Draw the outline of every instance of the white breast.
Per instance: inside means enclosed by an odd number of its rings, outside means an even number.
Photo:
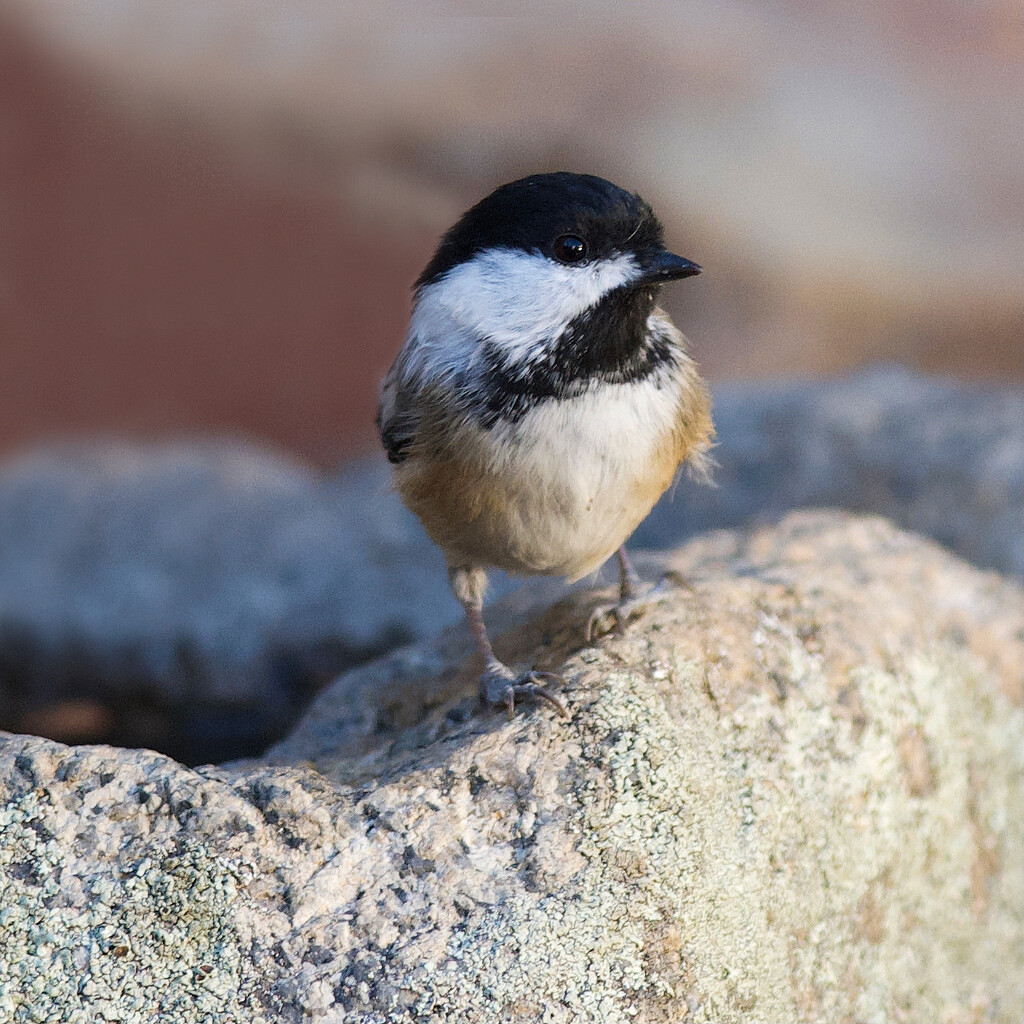
[[[678,385],[669,377],[630,384],[601,385],[576,398],[543,402],[527,413],[518,423],[495,427],[492,472],[510,485],[512,499],[506,507],[508,547],[505,569],[579,577],[597,569],[626,539],[652,506],[666,484],[666,439],[674,431],[679,405]],[[669,479],[676,467],[671,465],[667,472]]]

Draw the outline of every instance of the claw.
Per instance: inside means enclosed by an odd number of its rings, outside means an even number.
[[[559,713],[562,718],[570,718],[567,707],[559,696],[546,687],[540,686],[530,683],[526,683],[514,688],[514,693],[527,695],[533,698],[539,698],[545,701]],[[564,678],[551,673],[542,672],[533,674],[539,677],[546,677],[564,683]]]
[[[615,604],[600,605],[594,609],[588,619],[586,630],[586,643],[591,643],[610,630],[604,626],[608,618],[614,619],[614,629],[621,634],[630,620],[642,614],[663,599],[670,587],[683,587],[692,591],[693,586],[675,571],[668,571],[655,586],[649,585],[644,592],[622,599]]]
[[[490,706],[504,706],[510,719],[514,714],[517,700],[540,700],[546,702],[564,718],[569,718],[568,709],[561,698],[540,682],[547,680],[564,685],[564,678],[554,673],[532,670],[515,677],[501,662],[493,661],[488,666],[480,681],[480,697],[482,702]]]
[[[588,620],[586,630],[586,638],[588,643],[595,641],[598,637],[607,633],[613,628],[620,635],[625,632],[625,628],[629,621],[643,612],[652,602],[648,595],[638,598],[633,598],[613,604],[597,606],[591,614]],[[606,627],[606,621],[610,618],[614,620],[612,627]]]
[[[608,629],[603,628],[605,619],[610,616],[614,618],[616,630],[621,633],[624,629],[625,621],[619,605],[602,605],[595,608],[588,619],[586,630],[586,637],[587,643],[592,643],[600,636],[608,632]]]
[[[686,590],[692,593],[696,592],[694,584],[681,572],[675,569],[669,569],[662,575],[655,589],[663,589],[670,585],[673,587]]]

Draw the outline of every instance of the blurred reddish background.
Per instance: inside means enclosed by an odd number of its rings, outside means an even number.
[[[664,218],[672,245],[708,268],[704,277],[673,290],[668,302],[710,378],[826,373],[880,358],[970,376],[1022,377],[1021,6],[1017,3],[904,2],[647,4],[624,15],[601,3],[561,20],[411,17],[393,3],[376,8],[372,22],[354,5],[62,1],[44,5],[6,3],[0,10],[0,453],[56,434],[236,432],[271,440],[324,465],[372,446],[377,381],[400,344],[414,278],[441,232],[460,210],[501,181],[537,170],[564,168],[597,172],[645,193]]]

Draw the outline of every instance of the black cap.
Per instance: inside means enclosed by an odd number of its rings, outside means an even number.
[[[416,288],[428,285],[483,250],[502,247],[533,251],[555,258],[554,242],[568,234],[585,240],[588,260],[604,258],[623,252],[663,252],[663,226],[643,198],[597,176],[567,172],[536,174],[501,186],[466,212],[443,237],[437,251],[417,281]],[[661,281],[686,274],[665,274]]]

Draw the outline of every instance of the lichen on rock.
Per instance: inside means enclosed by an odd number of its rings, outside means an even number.
[[[474,667],[461,631],[356,670],[325,692],[290,736],[261,760],[190,770],[149,752],[74,747],[14,736],[0,746],[0,783],[3,787],[0,1002],[12,1020],[143,1020],[160,999],[169,1020],[416,1021],[1020,1020],[1024,1007],[1019,961],[1024,903],[1022,722],[1019,667],[1024,599],[1017,585],[968,567],[931,543],[874,520],[804,512],[758,532],[705,534],[665,560],[687,582],[622,634],[583,645],[589,610],[608,595],[583,588],[548,609],[516,612],[499,646],[507,660],[557,666],[568,679],[569,722],[531,708],[512,718],[478,711],[472,697]]]

